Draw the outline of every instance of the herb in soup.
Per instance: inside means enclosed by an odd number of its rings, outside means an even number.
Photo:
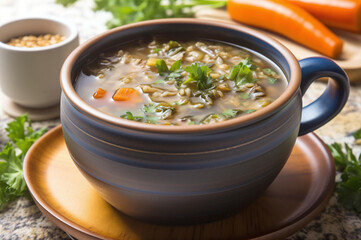
[[[146,44],[142,43],[123,46],[118,49],[101,54],[84,66],[75,84],[79,96],[92,105],[102,111],[125,119],[153,124],[178,125],[208,124],[223,121],[242,115],[251,113],[265,107],[281,95],[287,84],[285,77],[277,66],[263,56],[247,49],[218,42],[204,41],[154,41]]]

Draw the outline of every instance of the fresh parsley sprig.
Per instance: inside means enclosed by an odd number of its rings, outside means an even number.
[[[337,199],[344,207],[348,209],[353,210],[361,217],[361,155],[356,157],[351,147],[347,144],[333,143],[328,146],[334,159],[337,170],[341,173],[341,181],[336,182],[335,191],[337,195]],[[356,139],[361,136],[359,136],[360,130],[353,135]]]
[[[227,0],[167,0],[169,1],[158,0],[94,0],[95,5],[94,10],[97,11],[103,11],[110,12],[113,18],[107,22],[107,27],[111,28],[130,23],[153,19],[181,17],[192,17],[194,13],[193,7],[200,5],[206,5],[215,8],[226,6]],[[56,0],[56,3],[61,4],[68,7],[79,0]]]
[[[47,128],[43,128],[37,131],[33,130],[30,119],[29,119],[27,114],[26,114],[17,118],[8,124],[6,130],[9,141],[0,153],[0,211],[14,199],[26,193],[27,189],[23,174],[23,160],[28,150],[35,141],[47,131]]]
[[[234,81],[236,86],[240,86],[247,83],[252,83],[256,80],[253,79],[253,72],[257,67],[257,66],[253,64],[249,57],[240,62],[236,65],[235,65],[230,69],[230,73],[228,77],[229,79]]]
[[[193,81],[196,81],[198,90],[205,90],[213,87],[213,80],[210,74],[211,70],[208,66],[199,64],[197,63],[193,63],[192,65],[185,67],[185,71],[189,73],[189,77],[185,82],[184,80],[183,84],[187,84]]]
[[[171,80],[173,79],[178,80],[181,76],[181,72],[182,74],[183,70],[181,67],[181,62],[182,61],[178,60],[172,64],[172,65],[169,70],[168,67],[166,63],[163,59],[160,59],[156,61],[156,67],[160,76],[166,76],[165,79],[166,80]]]

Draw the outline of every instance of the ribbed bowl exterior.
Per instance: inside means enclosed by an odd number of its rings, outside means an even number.
[[[61,119],[64,137],[72,159],[82,173],[105,200],[125,214],[140,220],[170,224],[188,224],[214,220],[232,214],[245,207],[263,193],[276,177],[289,157],[298,135],[302,108],[301,92],[298,88],[299,80],[299,67],[292,54],[287,58],[288,51],[281,47],[275,47],[261,36],[237,29],[220,24],[209,25],[205,22],[186,20],[170,20],[141,24],[112,31],[90,41],[72,55],[63,68],[63,93],[61,99]],[[282,68],[288,79],[293,78],[291,90],[287,90],[281,104],[274,104],[259,112],[252,113],[251,121],[226,120],[231,124],[216,124],[212,127],[199,126],[203,130],[187,131],[158,130],[151,124],[147,126],[125,120],[118,120],[108,116],[99,117],[102,113],[89,106],[77,97],[69,83],[73,83],[79,70],[86,59],[115,42],[128,41],[154,33],[170,32],[178,35],[182,33],[193,33],[197,36],[239,44],[263,53]]]
[[[186,222],[192,219],[196,221],[226,215],[247,205],[262,193],[272,182],[284,165],[292,149],[298,134],[301,111],[300,96],[295,97],[285,108],[265,120],[250,125],[225,131],[206,133],[171,134],[146,132],[129,129],[104,123],[78,110],[63,95],[61,103],[61,118],[65,140],[72,158],[78,167],[106,201],[124,213],[139,219],[160,222]]]

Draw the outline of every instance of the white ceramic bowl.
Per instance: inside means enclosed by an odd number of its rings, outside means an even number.
[[[29,17],[10,21],[0,26],[0,86],[3,93],[13,101],[21,106],[35,108],[43,108],[53,106],[59,103],[61,91],[59,77],[62,64],[71,51],[79,45],[78,32],[75,26],[61,19],[50,17]],[[66,39],[58,43],[48,46],[31,48],[10,46],[6,44],[11,38],[29,35],[41,35],[43,34],[59,34],[65,37]]]

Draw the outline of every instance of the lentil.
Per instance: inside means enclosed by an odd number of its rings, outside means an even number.
[[[10,41],[6,42],[6,44],[17,47],[27,47],[25,48],[42,47],[49,46],[55,44],[56,44],[66,39],[64,38],[66,37],[59,35],[61,34],[45,34],[43,35],[39,35],[37,36],[33,35],[29,35],[21,36],[16,38],[12,38]]]

